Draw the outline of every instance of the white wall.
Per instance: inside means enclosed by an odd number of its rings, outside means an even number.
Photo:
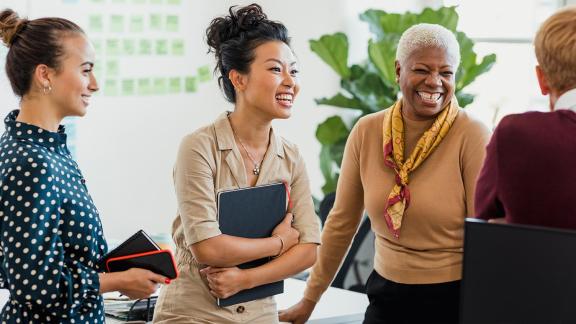
[[[91,193],[100,211],[107,238],[124,238],[141,227],[150,233],[169,232],[171,223],[176,213],[176,204],[173,192],[171,172],[180,140],[184,135],[211,121],[222,111],[233,108],[222,98],[215,80],[200,85],[199,92],[192,94],[145,96],[107,96],[102,94],[95,97],[86,117],[75,121],[77,137],[76,142],[77,158]],[[264,0],[259,2],[270,18],[284,23],[290,31],[293,47],[300,62],[302,90],[295,104],[293,116],[290,120],[275,122],[278,131],[299,146],[305,158],[314,194],[321,196],[322,177],[318,165],[319,146],[315,138],[315,127],[336,110],[326,107],[317,107],[313,99],[333,95],[339,90],[339,80],[334,72],[309,50],[308,40],[329,33],[339,31],[352,32],[352,59],[358,60],[365,51],[368,37],[368,29],[356,16],[370,6],[390,11],[403,11],[420,7],[423,1],[408,1],[404,3],[393,1],[324,0],[318,1],[295,0],[288,2]],[[121,61],[122,73],[134,75],[172,73],[187,69],[191,70],[208,63],[213,69],[213,58],[206,54],[207,47],[204,42],[204,30],[213,17],[225,14],[229,6],[235,4],[248,4],[254,1],[183,1],[186,19],[181,20],[182,34],[186,41],[186,57],[180,61],[160,61],[159,65],[138,59]],[[87,16],[99,9],[93,0],[0,0],[0,7],[9,6],[32,18],[51,15],[62,16],[76,21],[84,27],[87,22]],[[0,78],[0,112],[3,116],[18,105],[10,91],[3,74]],[[131,10],[131,0],[101,0],[108,4],[108,8],[100,7],[104,12],[114,6],[123,10]],[[71,3],[75,5],[76,10],[69,10]],[[89,38],[99,37],[89,33]]]

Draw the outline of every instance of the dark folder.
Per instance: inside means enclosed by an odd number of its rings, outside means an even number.
[[[218,210],[219,224],[221,232],[228,235],[249,238],[261,238],[270,237],[274,228],[284,219],[286,212],[287,187],[283,182],[266,185],[237,189],[218,193]],[[284,285],[282,280],[238,292],[234,295],[217,301],[219,306],[228,306],[283,293]],[[253,268],[267,263],[271,258],[264,258],[239,265],[241,269]]]
[[[124,271],[136,267],[146,269],[165,276],[171,279],[175,279],[178,275],[178,271],[171,253],[169,250],[163,250],[142,230],[140,230],[133,235],[114,249],[105,255],[102,261],[102,266],[107,272]]]

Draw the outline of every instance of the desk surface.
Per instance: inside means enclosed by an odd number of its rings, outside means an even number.
[[[364,317],[365,310],[368,305],[368,300],[366,295],[346,290],[330,287],[326,292],[316,307],[308,323],[313,324],[352,324],[361,323]],[[276,298],[278,309],[284,309],[289,307],[299,301],[303,294],[305,287],[305,282],[294,279],[287,279],[285,282],[285,291],[282,295],[277,295]],[[4,305],[8,298],[8,290],[0,290],[0,306]],[[111,319],[106,321],[109,324],[122,323]]]

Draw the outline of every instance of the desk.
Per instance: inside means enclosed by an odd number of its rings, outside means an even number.
[[[368,305],[368,300],[366,295],[342,289],[330,287],[325,293],[315,309],[308,323],[313,324],[358,324],[362,322],[365,310]],[[305,282],[295,279],[287,279],[285,282],[285,292],[275,297],[278,305],[278,309],[284,309],[289,307],[299,301],[303,294],[305,287]],[[0,306],[3,307],[9,295],[7,290],[0,290]],[[107,324],[126,323],[111,319],[107,319]]]

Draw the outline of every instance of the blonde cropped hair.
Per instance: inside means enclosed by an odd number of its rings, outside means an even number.
[[[543,23],[538,31],[534,40],[535,51],[538,63],[544,73],[551,88],[560,91],[565,91],[576,87],[576,6],[570,6],[557,12],[551,16]]]
[[[410,27],[403,33],[399,41],[396,53],[396,59],[401,65],[405,63],[409,56],[414,52],[422,48],[428,48],[430,47],[443,49],[452,60],[455,68],[457,68],[460,62],[460,49],[459,44],[453,32],[442,26],[435,24],[421,23]]]

